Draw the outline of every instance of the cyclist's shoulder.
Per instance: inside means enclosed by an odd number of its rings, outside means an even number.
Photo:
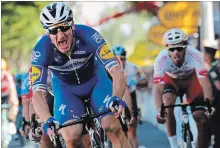
[[[190,45],[187,45],[186,54],[186,56],[193,58],[191,59],[201,58],[201,54],[200,56],[201,52],[199,50],[194,47]]]
[[[138,69],[137,65],[131,62],[127,61],[126,60],[126,65],[125,65],[127,69]]]
[[[28,79],[29,74],[30,73],[26,72],[22,75],[22,80]]]
[[[92,35],[97,32],[98,33],[95,29],[89,26],[81,24],[75,24],[75,30],[76,34],[80,36],[81,34],[83,38],[84,37],[88,37]]]
[[[97,31],[93,28],[89,26],[80,24],[76,24],[75,27],[75,32],[77,37],[81,40],[85,42],[89,45],[93,45],[97,46],[95,45],[99,46],[103,44],[104,42],[105,44],[105,42],[104,38],[100,35],[98,31]]]
[[[204,65],[204,61],[201,55],[201,52],[197,49],[192,46],[188,45],[187,48],[186,52],[186,56],[185,57],[188,62],[188,64],[192,64],[197,66],[200,65]]]
[[[164,62],[168,61],[169,57],[170,59],[169,54],[167,49],[163,49],[163,51],[162,49],[156,57],[155,60],[154,65],[162,62],[164,63]]]
[[[52,43],[50,37],[46,34],[42,35],[38,38],[38,39],[36,44],[32,52],[31,60],[32,64],[37,64],[35,65],[46,63],[50,60],[48,59],[53,59],[51,58],[47,58],[52,56],[54,52],[53,53]]]

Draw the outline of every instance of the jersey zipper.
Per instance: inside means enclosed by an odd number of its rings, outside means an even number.
[[[78,84],[81,84],[78,74],[76,70],[74,70],[75,74],[77,78]],[[71,61],[71,55],[70,55],[68,57]]]

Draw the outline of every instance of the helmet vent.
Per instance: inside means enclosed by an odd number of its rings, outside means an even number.
[[[65,18],[65,16],[63,16],[60,20],[61,23]]]
[[[175,39],[179,39],[181,37],[178,36],[176,37],[175,38]]]
[[[64,7],[61,8],[60,16],[62,16],[63,15]]]
[[[42,16],[43,15],[45,19],[49,21],[49,19],[43,12]]]

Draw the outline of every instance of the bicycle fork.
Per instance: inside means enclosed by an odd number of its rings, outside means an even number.
[[[100,139],[96,139],[99,138],[99,134],[98,131],[92,128],[86,124],[85,127],[89,134],[90,139],[92,148],[100,148],[100,144],[101,144]],[[96,143],[99,142],[100,142],[100,143]]]
[[[187,109],[184,109],[182,117],[182,135],[184,142],[184,148],[195,148],[195,144],[192,133],[190,129],[189,120],[188,114],[186,110]]]

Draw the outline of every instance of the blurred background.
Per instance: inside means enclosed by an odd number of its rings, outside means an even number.
[[[154,59],[163,48],[162,39],[163,35],[168,29],[176,27],[182,29],[185,33],[189,35],[189,43],[204,53],[204,47],[209,47],[215,49],[215,58],[220,58],[219,40],[220,34],[220,1],[208,2],[203,1],[201,2],[167,2],[151,1],[131,2],[127,1],[113,2],[81,2],[65,1],[72,9],[74,13],[74,20],[76,24],[83,24],[91,26],[98,31],[104,38],[110,47],[116,45],[123,45],[126,49],[128,53],[128,61],[135,63],[145,74],[147,80],[146,85],[137,88],[138,105],[141,110],[142,120],[147,122],[138,127],[137,132],[138,139],[140,143],[140,147],[144,148],[144,146],[156,148],[168,148],[169,144],[165,132],[165,126],[157,124],[156,117],[157,112],[155,108],[151,91],[153,86],[152,82],[153,72],[153,67]],[[31,53],[39,36],[45,33],[45,31],[40,24],[39,17],[40,12],[43,7],[52,2],[32,1],[1,1],[1,57],[7,61],[9,71],[14,75],[21,73],[27,72],[30,64]],[[19,142],[16,142],[16,138],[12,138],[8,148],[19,147]],[[25,146],[27,147],[37,147],[32,143]],[[16,129],[11,133],[15,134]]]
[[[101,33],[109,44],[110,46],[115,45],[124,45],[128,51],[129,59],[127,59],[141,67],[147,67],[152,65],[155,57],[162,48],[163,50],[162,37],[165,31],[170,28],[178,27],[184,30],[190,37],[190,43],[201,50],[204,45],[213,46],[217,46],[217,42],[220,32],[220,1],[210,2],[160,2],[156,1],[138,2],[78,2],[66,1],[72,8],[74,12],[75,23],[85,24],[93,27]],[[2,15],[1,28],[2,57],[6,59],[13,73],[27,71],[30,59],[30,55],[38,37],[45,32],[42,28],[39,19],[39,15],[42,8],[50,2],[19,1],[9,2],[11,1],[1,2],[1,11]],[[215,54],[218,56],[219,52]]]

